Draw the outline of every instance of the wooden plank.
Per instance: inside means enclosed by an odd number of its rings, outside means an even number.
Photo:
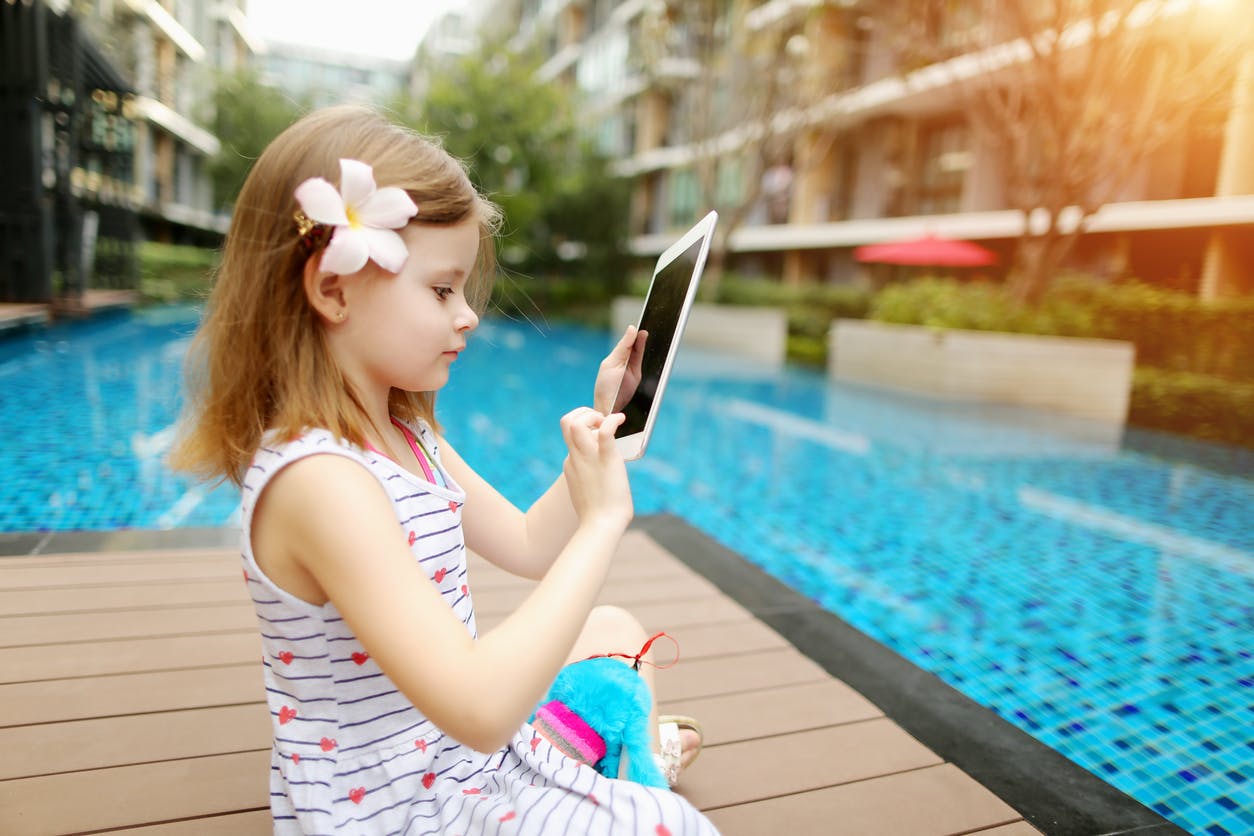
[[[243,665],[94,677],[70,681],[56,680],[0,685],[0,727],[214,706],[253,703],[264,695],[263,672],[258,661]]]
[[[201,604],[245,602],[249,600],[246,586],[241,576],[229,579],[137,584],[114,586],[88,586],[37,588],[17,590],[0,589],[0,617],[7,616],[121,610],[139,608],[171,608]]]
[[[50,833],[70,833],[117,828],[268,807],[268,775],[270,754],[268,750],[94,770],[90,772],[36,777],[0,782],[0,810],[5,810],[5,836],[43,836]]]
[[[656,680],[659,700],[672,703],[726,694],[762,690],[767,683],[772,687],[828,680],[828,674],[810,659],[789,647],[735,656],[691,660],[671,668],[658,671]]]
[[[803,793],[792,791],[779,797],[712,810],[707,814],[725,836],[759,836],[764,833],[797,834],[823,834],[827,836],[863,836],[867,834],[892,834],[896,836],[950,836],[1021,819],[1018,814],[979,784],[949,763]]]
[[[694,768],[681,779],[684,795],[701,809],[712,809],[847,783],[939,764],[942,760],[888,719],[878,718],[856,723],[711,747],[701,755],[700,769]],[[856,757],[841,757],[839,753],[857,753]]]
[[[155,564],[174,566],[183,563],[206,562],[218,563],[230,559],[238,560],[238,553],[235,549],[213,548],[192,548],[188,549],[165,549],[134,551],[102,551],[78,553],[55,553],[24,556],[0,556],[0,583],[9,569],[23,569],[74,566],[95,566],[107,564]]]
[[[665,631],[678,642],[679,666],[696,659],[726,656],[735,656],[758,651],[791,647],[784,638],[760,622],[747,616],[741,619],[713,624],[698,624],[682,626]],[[675,646],[663,639],[654,644],[654,659],[659,664],[664,664],[674,656]]]
[[[113,836],[266,836],[273,832],[273,823],[268,808],[263,810],[198,818],[135,828],[108,831]]]
[[[71,678],[248,663],[261,658],[262,649],[256,626],[250,626],[237,632],[187,636],[161,637],[39,646],[28,646],[0,649],[0,684],[54,679]]]
[[[1026,821],[1020,821],[1009,824],[973,832],[971,836],[1016,836],[1041,836],[1041,832]]]
[[[230,577],[243,578],[238,556],[220,554],[187,560],[155,561],[125,561],[100,559],[93,563],[79,563],[42,566],[11,566],[0,570],[0,584],[9,589],[70,586],[94,584],[117,585],[122,584],[178,580],[218,580]]]
[[[181,635],[216,632],[232,632],[251,627],[256,630],[256,617],[251,601],[232,604],[210,604],[173,608],[111,611],[106,613],[77,613],[8,617],[0,620],[0,647],[32,645],[61,644],[70,642],[138,638],[160,635]]]
[[[882,711],[844,683],[831,679],[820,681],[717,696],[660,702],[659,712],[691,715],[701,723],[706,747],[875,719],[883,716]]]
[[[255,704],[215,707],[43,724],[0,729],[0,749],[6,756],[0,763],[0,781],[17,778],[254,750],[268,749],[272,746],[270,716],[259,690]]]

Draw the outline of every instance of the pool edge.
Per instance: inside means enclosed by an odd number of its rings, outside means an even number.
[[[957,766],[1019,812],[1031,824],[1044,833],[1061,836],[1130,833],[1155,836],[1187,832],[968,697],[767,574],[755,565],[673,514],[639,516],[633,525],[785,638],[805,655],[878,706],[887,716],[939,756]]]
[[[7,557],[34,556],[42,554],[66,554],[129,551],[144,551],[156,549],[206,549],[239,546],[239,530],[234,528],[203,527],[160,530],[133,529],[60,531],[50,532],[0,532],[0,561]]]

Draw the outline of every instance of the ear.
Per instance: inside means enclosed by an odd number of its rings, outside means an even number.
[[[305,261],[303,275],[303,285],[306,296],[311,305],[328,324],[342,322],[346,314],[347,303],[341,275],[319,270],[321,255],[319,251]]]

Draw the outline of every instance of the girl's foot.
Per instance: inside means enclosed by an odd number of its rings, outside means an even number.
[[[681,773],[699,756],[703,742],[703,733],[700,725],[694,718],[678,715],[664,715],[659,718],[659,738],[661,751],[657,758],[661,769],[669,785],[673,787],[678,781]]]

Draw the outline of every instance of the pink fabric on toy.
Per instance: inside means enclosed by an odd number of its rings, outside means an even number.
[[[540,707],[536,712],[534,724],[540,733],[567,755],[589,764],[594,765],[606,755],[607,747],[602,737],[577,714],[562,702],[555,700]]]

